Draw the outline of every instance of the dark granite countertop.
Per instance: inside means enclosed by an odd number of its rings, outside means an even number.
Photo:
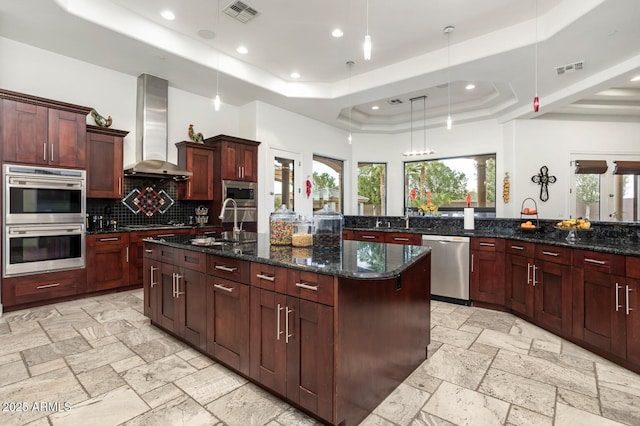
[[[184,229],[195,230],[202,229],[208,231],[219,229],[219,226],[209,225],[205,226],[197,225],[180,225],[158,224],[146,225],[123,225],[114,230],[113,229],[93,230],[87,230],[86,234],[92,235],[99,234],[117,233],[136,232],[154,231],[175,230]]]
[[[159,239],[145,239],[144,241],[211,254],[320,273],[348,278],[369,279],[393,278],[397,276],[409,266],[430,251],[429,247],[368,242],[343,241],[340,247],[320,249],[270,245],[270,239],[268,234],[256,234],[257,241],[240,244],[218,242],[216,245],[208,246],[193,245],[192,240],[193,236],[182,235]]]

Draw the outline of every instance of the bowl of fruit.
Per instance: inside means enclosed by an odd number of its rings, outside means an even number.
[[[520,224],[520,229],[524,231],[534,231],[538,229],[538,227],[530,221],[527,221]]]

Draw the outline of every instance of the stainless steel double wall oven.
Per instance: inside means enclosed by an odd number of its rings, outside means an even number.
[[[3,169],[4,194],[3,211],[3,277],[22,275],[85,267],[86,171],[79,170],[4,164]]]

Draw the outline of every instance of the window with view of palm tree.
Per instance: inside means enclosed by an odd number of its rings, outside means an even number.
[[[342,212],[343,200],[343,190],[342,186],[343,176],[343,161],[321,156],[313,155],[313,171],[312,175],[313,183],[313,210],[320,210],[326,203],[332,209],[338,212]]]
[[[358,199],[358,215],[386,215],[386,163],[358,163],[358,191],[357,195]]]

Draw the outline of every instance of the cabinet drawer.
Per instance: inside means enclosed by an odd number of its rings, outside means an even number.
[[[534,243],[523,242],[514,240],[507,240],[505,244],[505,252],[510,254],[523,256],[526,257],[534,257]]]
[[[312,272],[288,270],[287,287],[287,294],[311,301],[321,303],[332,306],[334,305],[334,277],[327,275],[317,274]]]
[[[359,241],[382,242],[384,242],[385,236],[384,238],[384,233],[380,232],[360,231],[353,231],[353,239]]]
[[[535,258],[538,259],[555,263],[567,265],[571,265],[572,259],[572,249],[570,248],[547,245],[543,245],[537,244],[535,247]]]
[[[633,278],[640,278],[640,257],[626,256],[626,276]]]
[[[400,244],[413,245],[422,245],[422,239],[420,234],[408,233],[387,233],[385,240],[388,243]]]
[[[2,289],[3,303],[7,306],[33,302],[43,301],[60,297],[74,295],[85,291],[86,283],[86,269],[78,269],[80,270],[63,271],[9,278],[5,278],[2,283]]]
[[[128,242],[128,234],[118,233],[112,233],[110,234],[91,235],[87,236],[87,245],[98,247],[119,247]]]
[[[471,249],[473,250],[484,251],[503,252],[505,245],[505,239],[491,238],[473,237],[475,238],[471,238]]]
[[[154,259],[158,260],[163,263],[171,264],[175,264],[178,259],[180,255],[182,250],[177,248],[160,245],[156,244],[153,248]]]
[[[285,294],[287,290],[287,269],[271,265],[253,262],[251,265],[251,285],[254,286]]]
[[[600,271],[603,272],[623,276],[625,275],[625,257],[618,255],[577,249],[573,251],[573,265],[584,269]]]
[[[159,245],[152,243],[144,243],[143,249],[142,253],[144,258],[155,259],[157,260],[159,252]],[[141,243],[137,242],[139,243],[131,243],[132,245],[136,245]],[[134,250],[132,249],[130,248],[130,250]]]
[[[207,257],[205,253],[198,252],[189,250],[180,250],[179,253],[176,253],[176,265],[182,267],[200,272],[205,273],[207,269],[206,261]]]
[[[250,262],[244,260],[217,256],[213,255],[209,255],[207,258],[207,273],[219,277],[233,280],[248,284],[250,281],[249,277],[250,271]]]

